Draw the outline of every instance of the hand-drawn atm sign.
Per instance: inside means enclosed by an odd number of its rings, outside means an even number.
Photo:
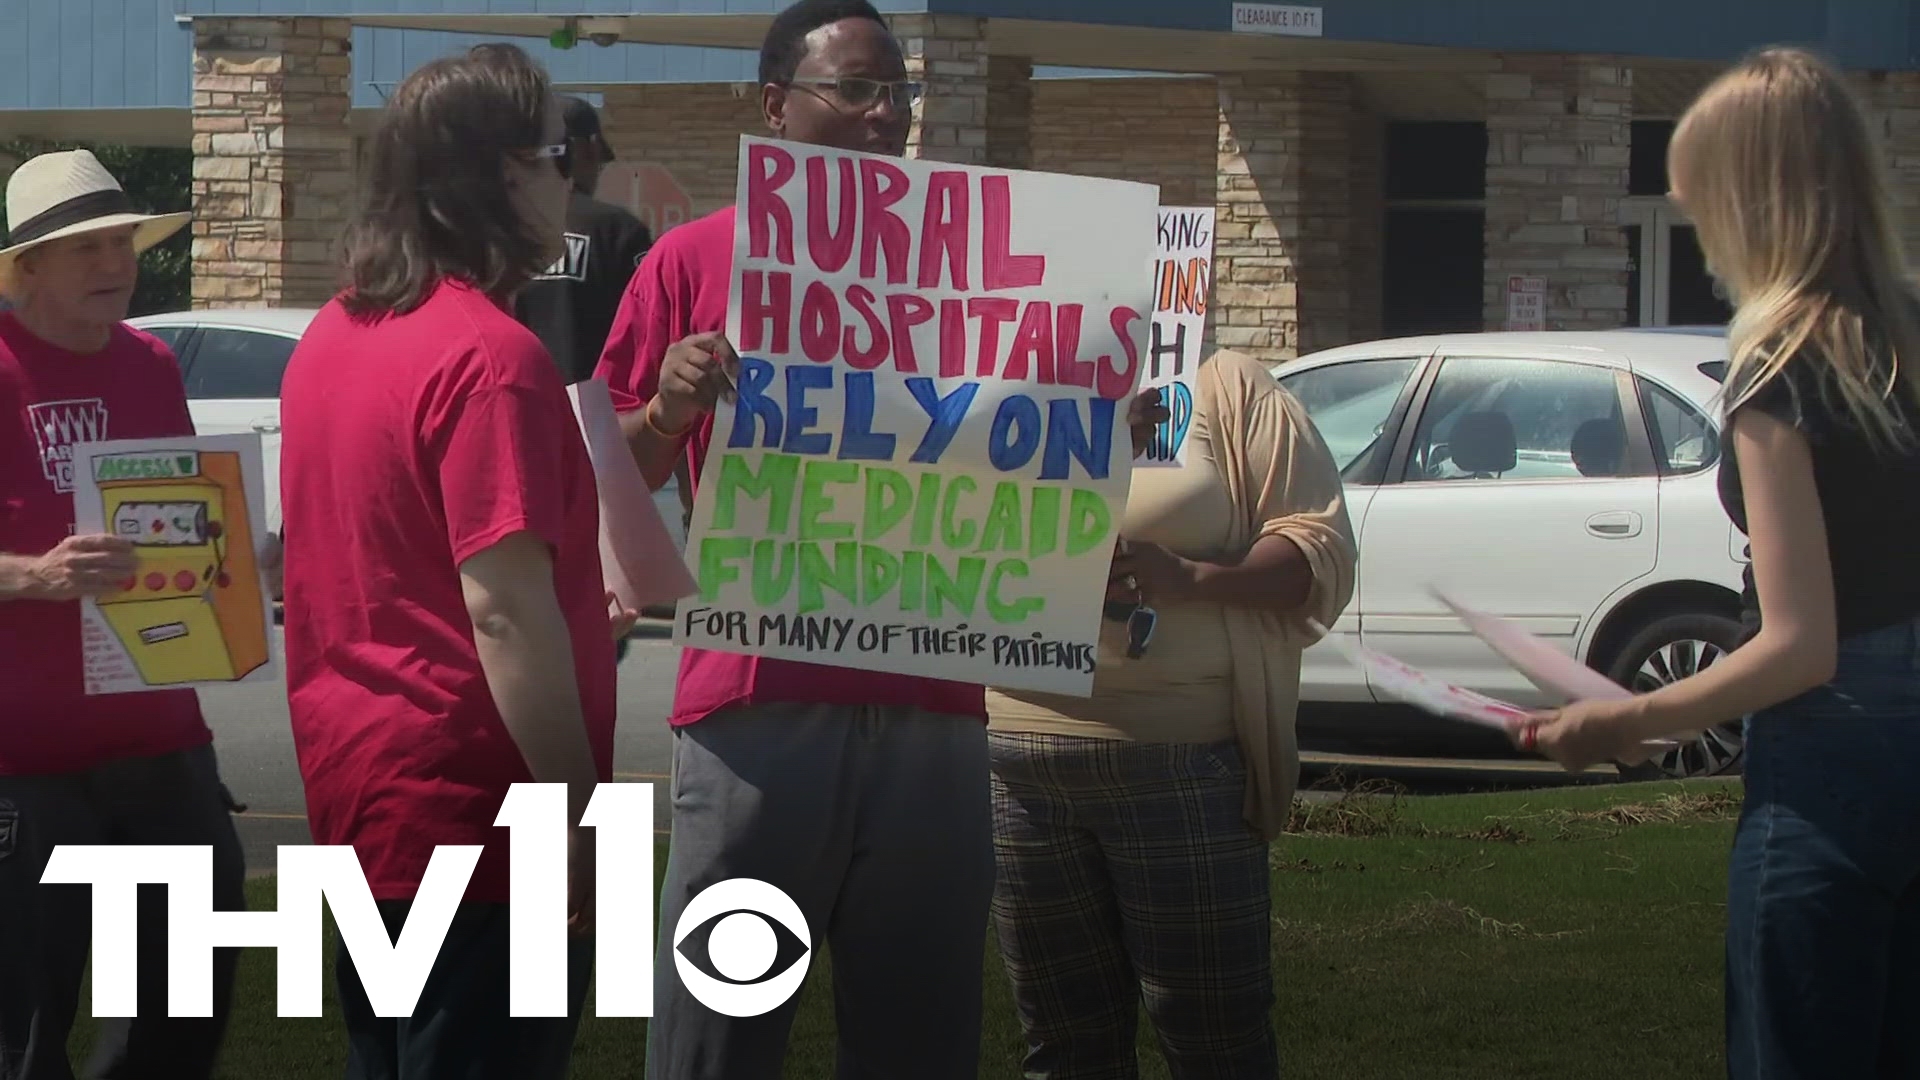
[[[109,455],[93,459],[95,475],[111,532],[134,543],[141,567],[119,594],[99,599],[99,608],[147,684],[155,687],[202,681],[235,681],[268,662],[268,647],[254,540],[247,515],[239,454],[187,451]]]
[[[664,232],[693,218],[693,202],[669,170],[662,166],[649,163],[614,162],[604,167],[596,192],[596,197],[627,209],[638,217],[657,240]]]

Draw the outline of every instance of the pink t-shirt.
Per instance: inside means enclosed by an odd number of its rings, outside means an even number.
[[[508,535],[526,530],[545,542],[553,557],[553,582],[570,634],[578,692],[601,782],[610,781],[616,706],[615,656],[598,547],[598,501],[591,465],[557,368],[540,341],[501,307],[466,283],[446,280],[416,311],[374,322],[352,321],[337,300],[320,311],[288,364],[282,391],[286,644],[291,721],[314,842],[355,847],[376,900],[412,898],[437,845],[483,845],[466,899],[502,903],[509,897],[509,830],[493,824],[511,785],[533,778],[501,715],[478,654],[458,567]]]
[[[156,338],[123,325],[114,330],[107,348],[93,354],[75,354],[32,335],[11,312],[0,313],[0,552],[36,557],[49,551],[74,532],[73,447],[83,441],[188,436],[195,433],[179,369],[171,351]],[[192,688],[90,697],[85,691],[81,602],[0,601],[0,775],[54,774],[87,769],[111,760],[169,753],[205,745],[213,739]]]
[[[666,232],[642,261],[624,295],[595,377],[607,382],[616,409],[625,412],[643,408],[657,391],[662,362],[669,346],[690,335],[726,329],[736,215],[731,207]],[[846,668],[690,648],[683,651],[671,723],[684,726],[729,706],[786,703],[915,707],[934,712],[985,718],[984,689],[977,685],[876,671],[853,672]],[[713,417],[709,413],[686,438],[692,477],[697,482],[711,439]]]

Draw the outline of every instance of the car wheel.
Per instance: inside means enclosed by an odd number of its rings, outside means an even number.
[[[1605,672],[1612,681],[1636,693],[1645,693],[1701,671],[1727,656],[1738,644],[1743,628],[1737,620],[1718,615],[1695,613],[1671,613],[1655,618],[1625,644]],[[1736,721],[1713,728],[1636,766],[1617,766],[1624,780],[1683,779],[1737,774],[1743,762],[1744,739],[1741,722]]]

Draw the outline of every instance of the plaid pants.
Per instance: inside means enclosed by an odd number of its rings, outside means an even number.
[[[993,733],[990,738],[997,877],[992,911],[1001,950],[1029,1045],[1022,1073],[1027,1080],[1132,1080],[1138,1075],[1136,1046],[1138,1007],[1143,1003],[1174,1080],[1246,1080],[1278,1076],[1278,1051],[1270,1016],[1272,1004],[1268,847],[1242,819],[1245,772],[1236,744],[1139,743],[1051,735]]]

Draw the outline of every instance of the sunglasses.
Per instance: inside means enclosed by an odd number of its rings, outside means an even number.
[[[850,108],[865,109],[875,106],[884,95],[890,98],[893,105],[901,110],[910,109],[923,93],[922,83],[908,80],[888,81],[857,77],[835,79],[793,79],[790,84],[818,91],[827,90]]]
[[[1126,654],[1129,659],[1138,659],[1142,657],[1150,644],[1157,626],[1157,611],[1143,603],[1126,601],[1109,601],[1105,603],[1104,617],[1110,621],[1126,623],[1128,638]]]

